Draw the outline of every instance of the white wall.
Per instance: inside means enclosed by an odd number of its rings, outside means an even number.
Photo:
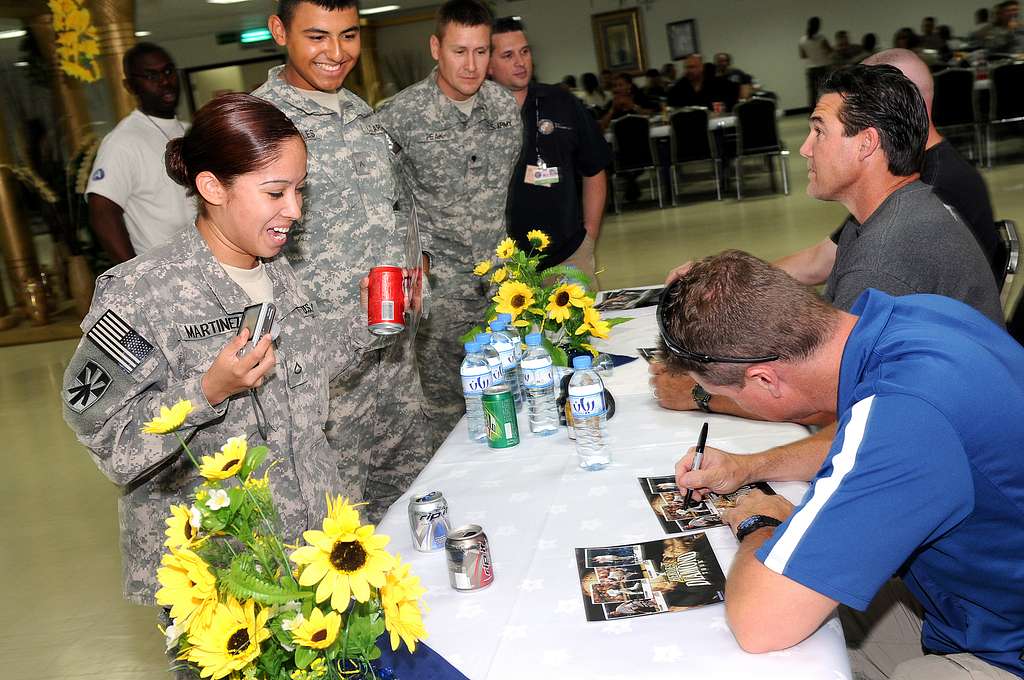
[[[640,10],[649,64],[659,69],[670,58],[665,24],[684,19],[696,18],[700,46],[707,62],[716,51],[731,52],[736,66],[752,73],[764,88],[779,92],[783,109],[806,105],[804,70],[796,46],[810,16],[822,17],[822,32],[831,40],[836,30],[847,30],[855,43],[866,32],[877,34],[880,47],[888,47],[897,28],[908,26],[919,32],[923,16],[935,16],[938,24],[950,24],[955,35],[971,30],[975,8],[992,4],[986,0],[911,0],[899,3],[888,0],[866,0],[823,3],[819,0],[653,0]],[[598,71],[590,19],[592,14],[636,6],[638,2],[608,0],[503,0],[496,3],[499,15],[517,15],[523,17],[533,49],[538,78],[545,82],[558,82],[564,75]]]

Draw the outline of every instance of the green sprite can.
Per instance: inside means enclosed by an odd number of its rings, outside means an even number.
[[[485,389],[482,398],[482,403],[487,430],[489,448],[497,449],[510,448],[518,445],[520,441],[514,400],[509,387],[504,384],[491,386]]]

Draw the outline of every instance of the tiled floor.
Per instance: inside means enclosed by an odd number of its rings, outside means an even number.
[[[16,680],[123,680],[162,677],[166,667],[153,610],[124,604],[119,595],[119,562],[115,488],[105,480],[61,420],[59,393],[64,366],[76,344],[72,340],[0,349],[0,431],[3,435],[6,470],[0,478],[0,515],[4,534],[0,550],[0,669],[0,677]],[[843,207],[806,198],[805,163],[795,152],[790,160],[792,195],[751,199],[701,202],[674,209],[636,211],[607,218],[598,250],[604,288],[660,282],[669,268],[683,261],[735,246],[772,259],[819,240],[841,221]],[[1006,165],[986,173],[998,217],[1016,218],[1024,225],[1024,173],[1021,165]],[[791,149],[798,148],[807,125],[802,119],[788,119],[781,126]]]

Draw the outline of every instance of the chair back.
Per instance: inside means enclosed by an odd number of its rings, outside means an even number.
[[[775,114],[776,109],[775,102],[769,99],[756,98],[742,102],[735,107],[734,112],[736,117],[737,145],[736,152],[737,156],[782,150]]]
[[[708,125],[709,115],[707,109],[700,107],[688,107],[675,111],[670,115],[671,163],[673,164],[695,161],[712,159],[713,155]]]
[[[997,242],[994,258],[993,266],[999,290],[1002,291],[1007,282],[1011,281],[1018,268],[1020,249],[1020,243],[1016,223],[1012,220],[997,220],[995,224],[999,238]]]
[[[991,96],[990,117],[991,121],[1005,121],[1024,118],[1024,62],[1015,62],[1001,65],[991,69],[989,75],[991,82]]]
[[[643,116],[630,114],[612,122],[613,147],[615,167],[615,171],[622,171],[647,168],[655,165],[650,142],[650,123],[647,117]]]
[[[932,119],[936,127],[941,128],[947,126],[970,125],[975,123],[974,87],[975,75],[970,69],[953,68],[944,70],[934,76],[934,93],[932,115]]]

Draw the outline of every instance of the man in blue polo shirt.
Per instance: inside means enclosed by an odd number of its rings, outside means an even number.
[[[673,368],[687,372],[713,393],[727,395],[747,410],[773,420],[802,420],[825,411],[836,415],[839,427],[824,462],[813,457],[772,458],[773,470],[762,456],[737,456],[709,450],[700,471],[689,471],[691,455],[682,460],[678,483],[701,492],[725,490],[749,479],[810,479],[811,487],[796,509],[780,496],[750,494],[724,516],[741,542],[727,581],[726,616],[741,647],[754,653],[788,648],[812,634],[839,603],[863,611],[894,573],[901,579],[925,611],[920,630],[923,654],[897,665],[888,678],[1024,678],[1024,469],[1024,349],[992,321],[963,303],[935,295],[892,296],[869,288],[847,313],[833,308],[782,271],[745,253],[730,251],[700,261],[670,287],[659,311],[664,345]]]

